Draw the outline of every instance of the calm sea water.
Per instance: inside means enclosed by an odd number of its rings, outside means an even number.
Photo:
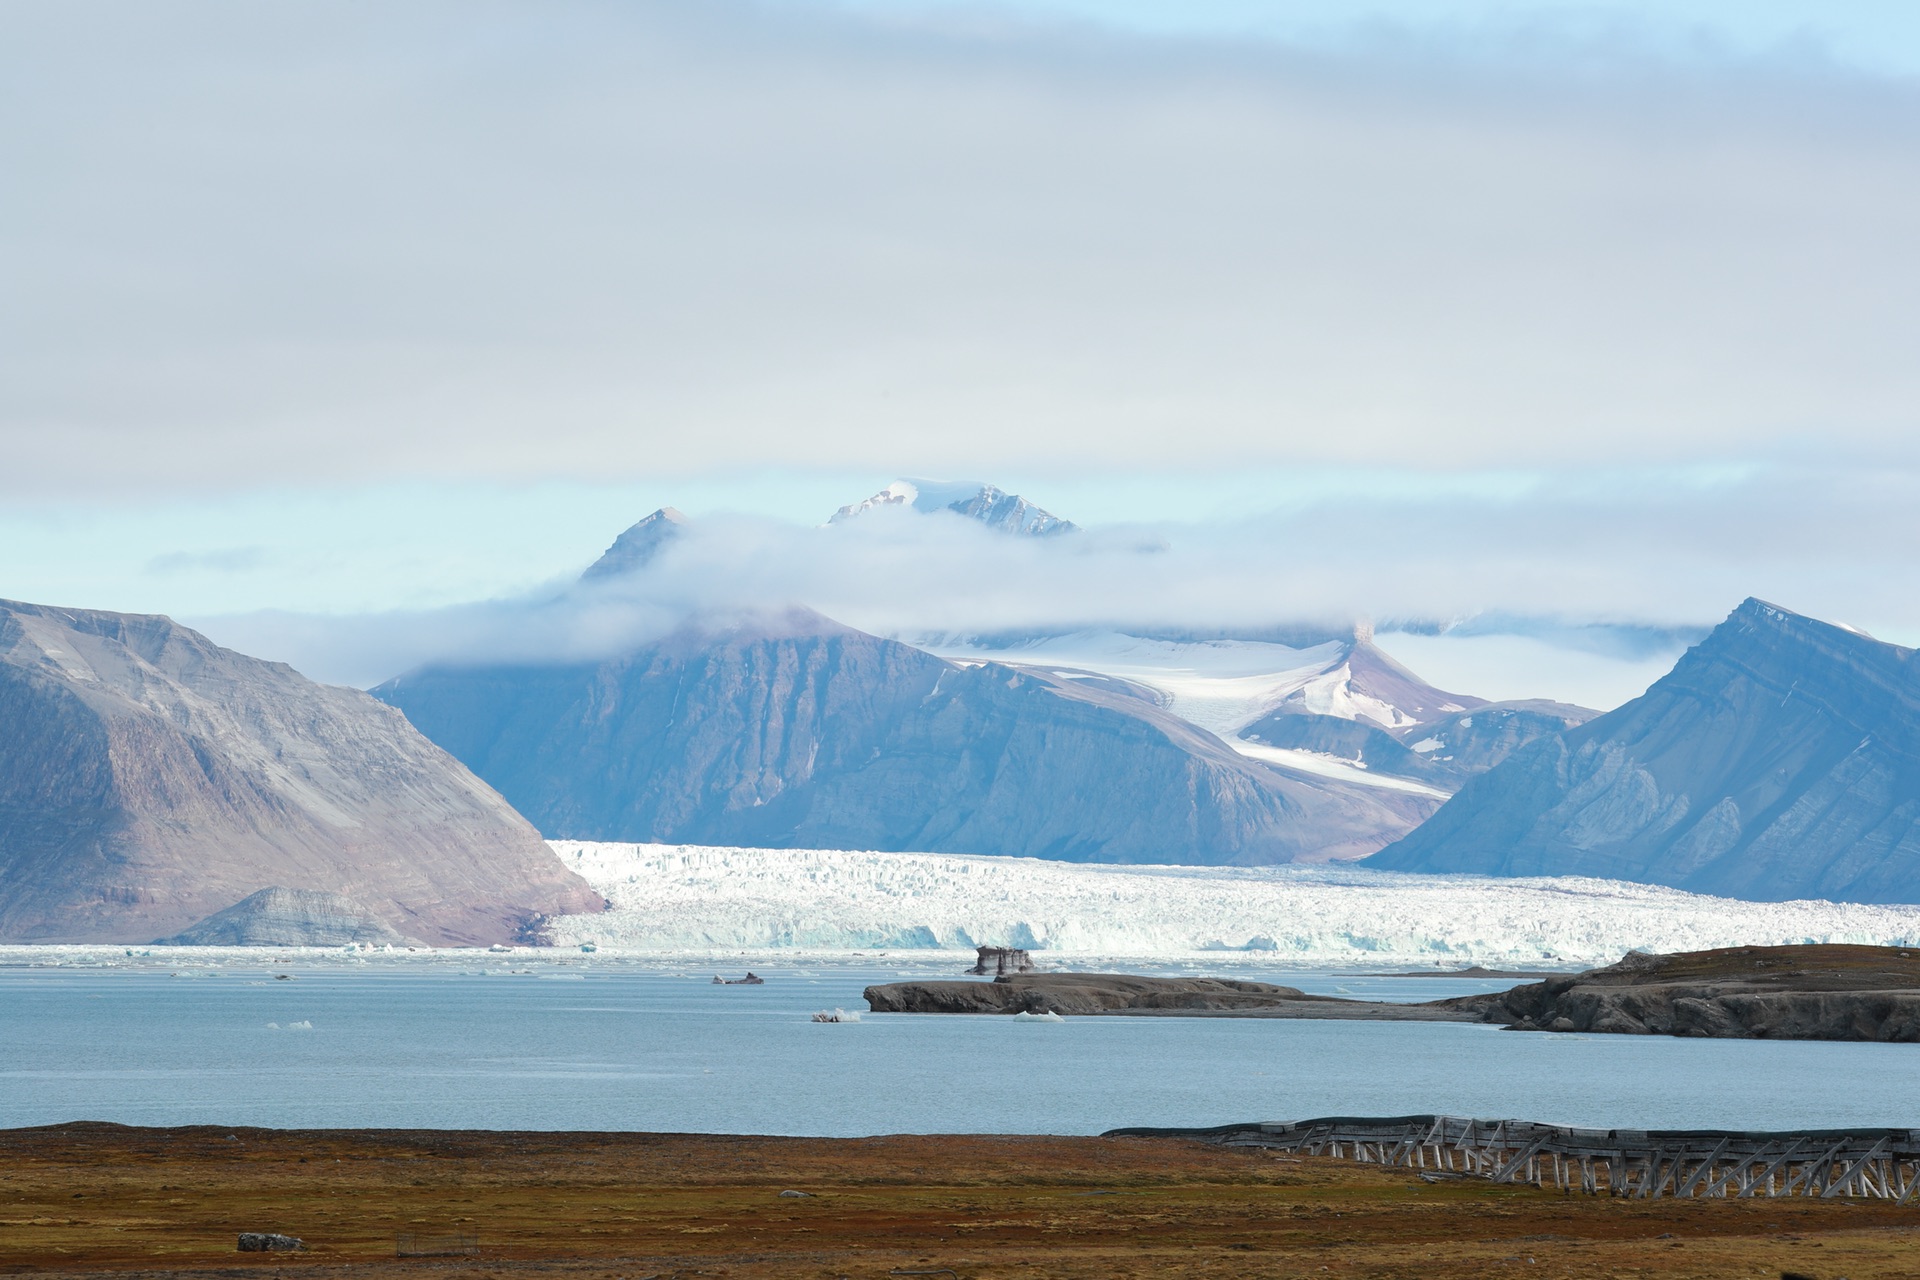
[[[858,1024],[814,1024],[809,1015],[822,1008],[864,1009],[863,986],[932,970],[817,964],[765,970],[765,987],[714,987],[710,970],[621,966],[490,974],[442,965],[327,967],[221,969],[205,977],[138,969],[0,969],[0,1128],[86,1119],[153,1125],[204,1123],[285,1127],[450,1127],[688,1131],[828,1135],[951,1131],[1089,1133],[1124,1125],[1198,1125],[1344,1114],[1450,1113],[1604,1126],[1777,1128],[1920,1124],[1920,1046],[1687,1040],[1647,1037],[1516,1034],[1473,1025],[1197,1019],[1076,1018],[1054,1026],[994,1017],[868,1015]],[[1509,984],[1245,971],[1234,972],[1371,998],[1426,999]]]

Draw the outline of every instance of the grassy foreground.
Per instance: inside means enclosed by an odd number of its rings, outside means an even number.
[[[634,1134],[148,1129],[86,1124],[0,1132],[0,1274],[245,1275],[263,1270],[295,1277],[711,1277],[875,1280],[914,1273],[978,1277],[1385,1277],[1426,1280],[1495,1276],[1813,1277],[1882,1280],[1920,1276],[1920,1207],[1833,1201],[1613,1201],[1462,1180],[1428,1184],[1411,1172],[1224,1150],[1181,1139],[915,1136],[839,1140]],[[477,1257],[395,1258],[397,1235],[477,1235]],[[311,1249],[298,1255],[237,1254],[238,1231],[275,1231],[301,1236]]]

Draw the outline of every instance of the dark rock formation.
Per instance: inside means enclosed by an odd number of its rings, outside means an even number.
[[[977,975],[986,975],[990,973],[996,976],[1032,972],[1035,967],[1026,949],[989,946],[978,946],[976,964],[965,972]]]
[[[414,942],[372,916],[358,904],[338,894],[274,886],[260,891],[170,937],[159,939],[157,945],[250,946],[341,946],[353,943],[408,945]]]
[[[281,1252],[304,1251],[307,1247],[301,1239],[280,1233],[244,1232],[237,1236],[237,1252]]]
[[[1909,650],[1749,599],[1641,697],[1582,726],[1536,740],[1468,784],[1427,823],[1368,862],[1370,868],[1511,875],[1585,875],[1641,881],[1755,900],[1813,898],[1873,902],[1920,902],[1920,673]]]
[[[166,619],[0,602],[0,856],[0,940],[135,943],[174,933],[271,885],[342,893],[397,933],[443,944],[510,939],[532,915],[597,910],[603,901],[558,861],[531,826],[459,763],[413,730],[398,713],[356,690],[315,685],[288,667],[235,654]]]
[[[1480,1011],[1439,1004],[1393,1005],[1305,994],[1297,988],[1239,980],[1207,978],[1157,978],[1128,975],[1073,973],[1027,973],[984,981],[916,981],[869,986],[863,994],[873,1013],[1010,1014],[1228,1016],[1376,1020],[1480,1021]]]
[[[1362,856],[1404,832],[1437,803],[1425,796],[1300,779],[1237,754],[1216,738],[1142,700],[995,664],[962,665],[800,612],[710,633],[691,629],[626,655],[592,665],[423,668],[373,691],[498,789],[553,838],[1026,855],[1076,861],[1247,864]]]
[[[1494,768],[1521,747],[1546,736],[1563,733],[1599,717],[1600,711],[1544,699],[1486,703],[1469,711],[1450,714],[1399,732],[1398,740],[1423,760],[1435,776],[1459,782]]]
[[[1834,945],[1736,948],[1666,955],[1633,954],[1610,967],[1524,985],[1496,995],[1470,997],[1442,1003],[1478,1010],[1483,1018],[1525,1030],[1813,1040],[1920,1041],[1920,950]]]
[[[1516,1030],[1818,1040],[1920,1041],[1920,950],[1832,945],[1742,948],[1658,956],[1635,954],[1610,967],[1518,986],[1508,991],[1418,1003],[1388,1003],[1305,995],[1296,988],[1224,979],[1174,979],[1105,974],[1049,973],[1018,974],[989,981],[914,981],[871,986],[863,994],[876,1013],[1143,1015],[1402,1021],[1495,1022]]]

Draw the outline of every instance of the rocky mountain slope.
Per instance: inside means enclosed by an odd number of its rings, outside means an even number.
[[[288,667],[228,651],[168,619],[0,602],[0,872],[0,940],[144,942],[169,935],[273,885],[335,893],[397,933],[438,943],[507,941],[533,916],[599,909],[602,900],[559,862],[531,826],[479,779],[412,729],[399,714],[359,691],[313,684]]]
[[[1304,776],[1389,788],[1409,783],[1426,795],[1450,795],[1465,778],[1490,768],[1522,743],[1591,719],[1593,710],[1539,700],[1489,704],[1482,698],[1439,690],[1381,650],[1364,624],[1336,638],[1303,637],[1288,644],[1272,639],[1180,639],[1106,632],[935,641],[935,652],[962,660],[990,659],[1080,682],[1096,676],[1113,687],[1130,687],[1174,714],[1217,735],[1237,752]]]
[[[622,532],[602,556],[581,574],[583,583],[613,578],[642,569],[652,562],[662,549],[680,536],[688,526],[688,519],[674,507],[664,507],[653,512]]]
[[[1638,699],[1579,727],[1535,741],[1467,785],[1429,822],[1367,863],[1382,869],[1510,875],[1585,875],[1641,881],[1762,901],[1810,897],[1867,902],[1920,902],[1920,677],[1913,651],[1750,599]]]
[[[1237,735],[1247,741],[1277,748],[1304,750],[1353,761],[1373,772],[1423,781],[1452,792],[1468,778],[1487,771],[1532,740],[1579,726],[1601,714],[1586,708],[1545,700],[1484,703],[1476,699],[1472,709],[1445,715],[1430,721],[1405,723],[1392,732],[1366,719],[1281,711],[1263,717]]]
[[[1485,705],[1485,699],[1438,690],[1375,645],[1370,626],[1359,626],[1341,654],[1317,676],[1288,693],[1268,714],[1329,716],[1372,724],[1388,731],[1424,724]]]
[[[961,664],[800,612],[714,631],[695,629],[593,665],[423,668],[373,691],[493,785],[553,838],[1027,855],[1078,861],[1253,864],[1359,857],[1401,834],[1433,809],[1432,797],[1301,779],[1238,755],[1214,737],[1130,692],[992,664]]]

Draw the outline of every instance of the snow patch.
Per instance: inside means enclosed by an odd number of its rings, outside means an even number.
[[[951,661],[989,661],[1048,669],[1075,668],[1141,685],[1157,694],[1163,707],[1186,721],[1228,740],[1311,683],[1345,671],[1346,646],[1335,641],[1302,650],[1271,642],[1229,640],[1189,642],[1156,640],[1110,631],[1087,631],[1040,640],[1008,648],[989,648],[960,643],[932,643],[921,646]],[[1320,700],[1331,706],[1335,696],[1330,690]]]
[[[1240,754],[1297,772],[1362,785],[1445,799],[1451,798],[1450,792],[1407,779],[1369,771],[1362,762],[1306,750],[1275,747],[1235,738],[1228,743]]]

